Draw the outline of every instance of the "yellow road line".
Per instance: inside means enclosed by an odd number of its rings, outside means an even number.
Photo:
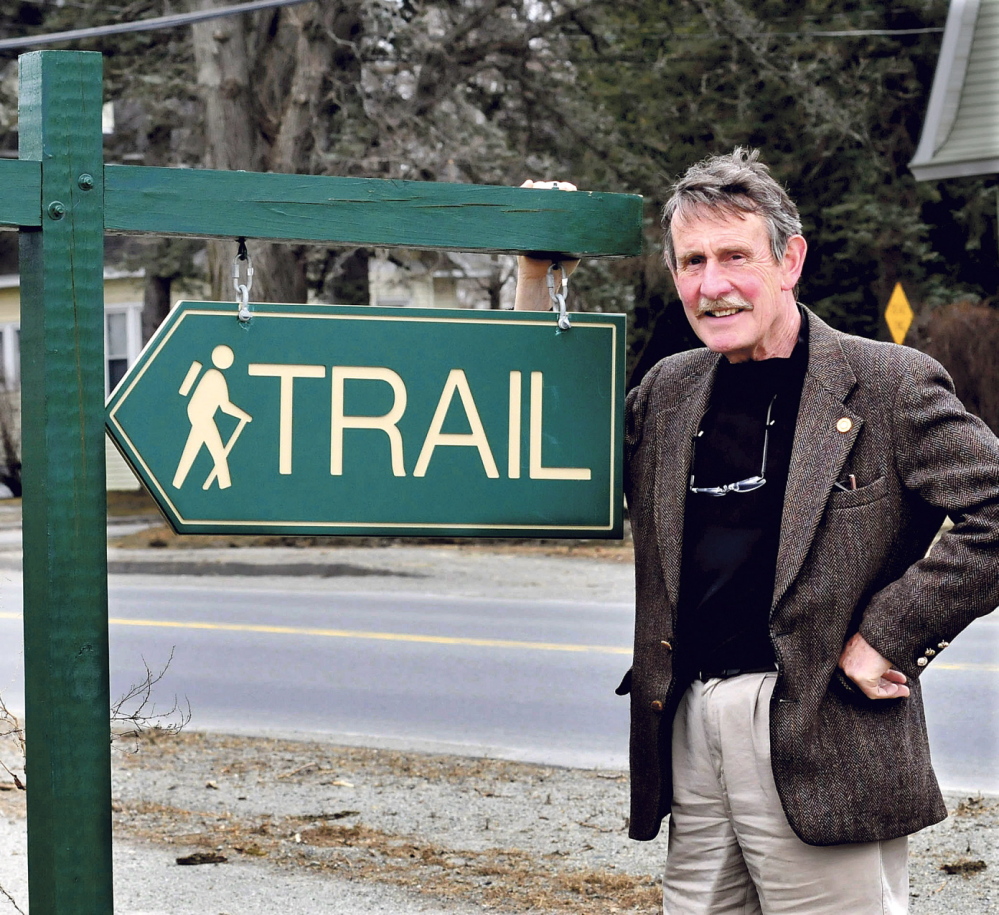
[[[330,638],[373,640],[481,647],[552,651],[630,655],[633,649],[613,646],[587,645],[462,637],[434,636],[418,634],[282,626],[255,624],[236,624],[190,621],[150,620],[119,618],[109,618],[110,625],[158,628],[289,635],[300,635]],[[22,619],[22,614],[0,612],[0,619]]]
[[[479,647],[624,655],[630,655],[633,649],[624,647],[462,637],[436,636],[417,634],[251,624],[109,618],[109,624],[121,626],[288,635],[299,635],[332,638],[387,641]],[[950,663],[938,661],[931,666],[930,670],[969,671],[999,673],[999,663]],[[23,617],[20,613],[0,612],[0,619],[19,620]]]
[[[111,618],[109,624],[130,626],[291,635],[303,635],[330,638],[373,640],[480,647],[625,655],[632,655],[632,649],[622,647],[462,637],[434,636],[417,634],[280,626],[256,624],[236,624],[201,622],[146,620]],[[999,664],[984,664],[970,663],[958,664],[937,662],[932,668],[947,670],[999,672]]]
[[[162,628],[309,636],[331,638],[373,640],[481,647],[610,654],[630,654],[632,649],[610,646],[588,645],[463,637],[433,636],[418,634],[297,627],[254,624],[236,624],[201,622],[148,620],[111,618],[108,623],[115,625]]]
[[[991,672],[999,672],[999,664],[979,663],[954,663],[936,662],[927,669],[970,671]]]

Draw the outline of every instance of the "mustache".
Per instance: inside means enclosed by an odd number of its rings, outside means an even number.
[[[754,305],[737,293],[733,293],[719,298],[711,299],[705,296],[701,296],[698,301],[695,315],[699,317],[710,312],[720,310],[735,309],[751,311]]]

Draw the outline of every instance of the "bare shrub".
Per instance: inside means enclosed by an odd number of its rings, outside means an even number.
[[[999,434],[999,309],[988,304],[964,300],[934,309],[923,329],[921,349],[941,362],[953,378],[958,395],[970,411],[983,419],[993,431]]]

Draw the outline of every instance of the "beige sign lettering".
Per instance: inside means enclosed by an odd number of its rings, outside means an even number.
[[[332,373],[331,471],[331,475],[343,475],[343,434],[345,429],[378,429],[385,432],[389,440],[393,475],[399,477],[405,476],[402,436],[396,425],[404,413],[407,405],[407,392],[402,378],[389,368],[361,366],[333,366]],[[344,382],[349,379],[387,382],[392,387],[394,395],[393,407],[385,414],[380,416],[357,416],[345,414],[344,397]]]
[[[434,450],[439,446],[461,446],[477,448],[487,477],[496,479],[500,476],[464,371],[460,369],[452,369],[446,381],[414,470],[414,477],[425,477]],[[470,433],[447,434],[440,432],[455,393],[458,394],[471,429]]]
[[[403,438],[398,426],[407,408],[408,394],[403,378],[390,368],[374,366],[331,366],[331,429],[330,474],[337,477],[344,473],[344,432],[348,429],[381,430],[388,439],[392,473],[398,477],[406,476]],[[447,377],[413,470],[413,477],[425,477],[438,447],[471,447],[477,449],[486,477],[494,480],[501,476],[465,371],[452,368]],[[249,376],[279,378],[279,425],[278,436],[279,472],[284,475],[292,474],[292,436],[295,401],[295,380],[325,378],[325,365],[252,363],[248,367]],[[569,481],[590,481],[592,474],[590,468],[546,466],[542,462],[544,379],[542,371],[531,372],[528,405],[528,477],[534,480]],[[520,480],[522,473],[523,372],[512,370],[509,374],[507,478]],[[348,381],[388,383],[394,396],[391,408],[382,415],[357,415],[345,413],[345,386]],[[206,373],[191,402],[204,403],[204,412],[221,399],[228,403],[227,392],[218,388],[221,372]],[[223,451],[234,442],[239,429],[227,447],[213,437],[214,421],[201,415],[199,406],[197,434],[192,426],[192,441],[210,440],[209,448],[218,463],[224,465]],[[465,433],[446,433],[442,431],[448,413],[456,399],[465,415],[470,431]],[[177,474],[182,483],[193,457],[187,449]],[[189,389],[200,370],[200,363],[193,364],[183,387]],[[227,467],[218,478],[228,480]]]
[[[325,367],[321,365],[309,365],[252,363],[247,366],[249,376],[274,377],[280,378],[279,427],[279,474],[288,475],[292,473],[292,437],[294,404],[293,395],[294,379],[299,378],[325,378]]]

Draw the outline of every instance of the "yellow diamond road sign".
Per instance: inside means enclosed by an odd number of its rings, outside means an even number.
[[[896,283],[885,312],[885,319],[894,341],[899,344],[903,342],[914,318],[914,313],[903,290],[901,283]]]

